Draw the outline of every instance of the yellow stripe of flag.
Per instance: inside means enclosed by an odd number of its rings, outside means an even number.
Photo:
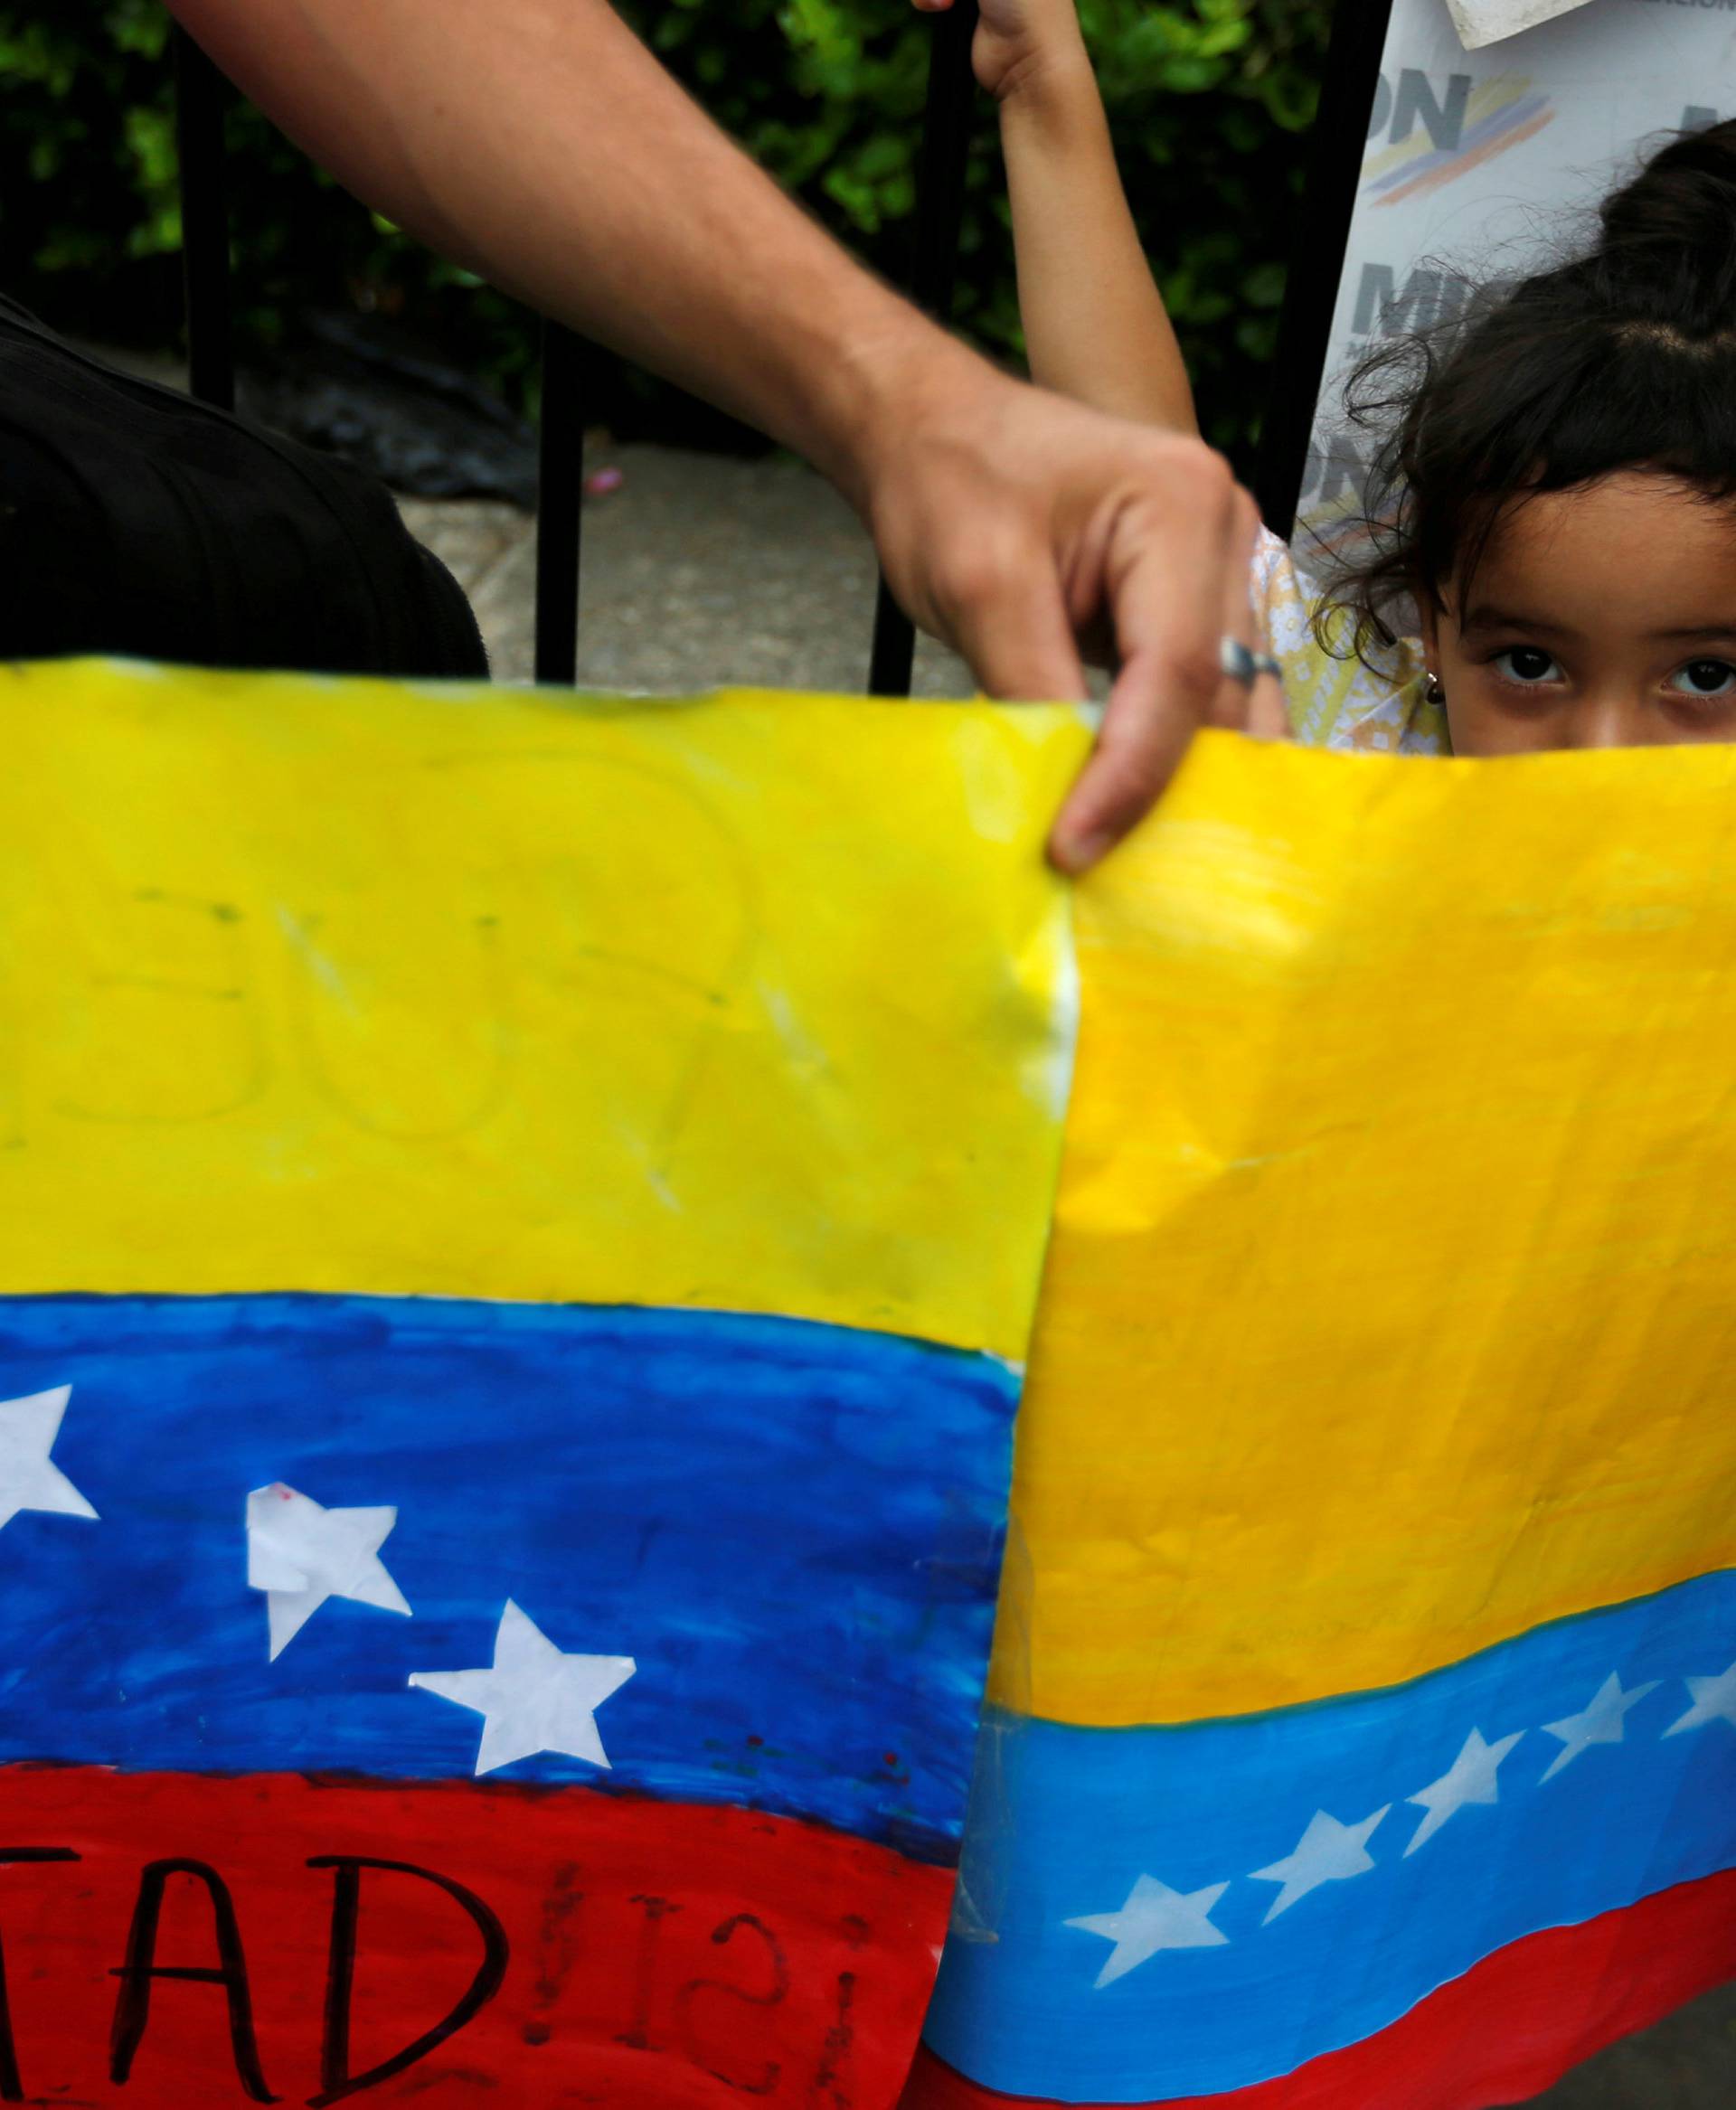
[[[1073,711],[892,705],[737,692],[688,703],[589,703],[525,693],[220,675],[93,664],[11,669],[0,692],[6,758],[0,796],[0,1291],[412,1293],[757,1308],[1024,1355],[1070,1061],[1072,979],[1065,896],[1040,860],[1042,834],[1088,739]]]
[[[1007,1567],[994,1684],[1004,1704],[1083,1724],[1128,1724],[1239,1714],[1405,1680],[1552,1619],[1635,1597],[1736,1561],[1736,749],[1722,746],[1465,764],[1263,749],[1208,735],[1146,830],[1080,893],[1082,1038],[1056,1230],[1020,1433],[1014,1514],[1027,1556]]]

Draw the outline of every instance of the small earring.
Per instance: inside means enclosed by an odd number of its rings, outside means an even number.
[[[1440,707],[1446,702],[1445,692],[1438,674],[1431,667],[1428,671],[1424,692],[1424,701],[1432,707]]]

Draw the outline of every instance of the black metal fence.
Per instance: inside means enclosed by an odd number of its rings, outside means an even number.
[[[1392,0],[1340,0],[1297,224],[1257,479],[1262,514],[1274,532],[1287,536],[1296,514],[1340,274]],[[230,227],[224,183],[223,122],[229,87],[198,46],[178,27],[174,38],[190,391],[194,396],[230,410],[235,402],[230,287]],[[549,321],[543,335],[536,573],[535,674],[541,683],[572,685],[577,678],[581,538],[583,345],[569,329]],[[910,290],[917,303],[944,323],[952,306],[973,105],[970,52],[978,0],[960,0],[936,20],[921,147]],[[874,619],[868,689],[876,695],[909,695],[913,672],[914,630],[882,578]]]

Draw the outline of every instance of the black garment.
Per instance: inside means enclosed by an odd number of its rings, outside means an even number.
[[[451,574],[407,532],[388,491],[339,458],[314,451],[164,388],[124,375],[68,346],[22,308],[0,297],[0,660],[106,654],[187,664],[413,676],[487,676],[487,659],[473,614]]]

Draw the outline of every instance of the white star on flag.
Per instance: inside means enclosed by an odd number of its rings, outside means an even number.
[[[1230,1886],[1226,1883],[1212,1884],[1188,1894],[1178,1893],[1153,1877],[1140,1874],[1122,1907],[1118,1912],[1071,1917],[1062,1924],[1110,1940],[1114,1946],[1094,1983],[1094,1990],[1110,1984],[1161,1951],[1224,1945],[1230,1938],[1210,1922],[1210,1912]]]
[[[1580,1713],[1543,1726],[1543,1732],[1557,1738],[1564,1746],[1541,1777],[1546,1783],[1592,1744],[1620,1744],[1623,1740],[1626,1712],[1657,1688],[1657,1681],[1647,1681],[1624,1691],[1618,1673],[1611,1672],[1590,1704]]]
[[[1736,1728],[1736,1662],[1720,1675],[1686,1677],[1685,1681],[1694,1704],[1663,1733],[1669,1738],[1722,1719]]]
[[[409,1616],[412,1610],[379,1558],[379,1550],[397,1522],[395,1506],[327,1509],[312,1498],[280,1483],[249,1493],[246,1508],[250,1587],[267,1594],[269,1659],[274,1662],[310,1617],[334,1596]]]
[[[1487,1745],[1478,1729],[1473,1729],[1448,1772],[1406,1799],[1424,1808],[1427,1813],[1403,1853],[1408,1859],[1461,1808],[1471,1804],[1493,1805],[1499,1802],[1496,1776],[1500,1764],[1526,1733],[1519,1731]]]
[[[595,1710],[637,1672],[632,1658],[561,1653],[518,1606],[508,1599],[497,1631],[492,1668],[410,1674],[409,1684],[484,1715],[486,1720],[474,1772],[478,1776],[543,1752],[570,1755],[604,1769],[610,1767],[594,1719]]]
[[[0,1531],[24,1510],[96,1519],[98,1512],[61,1470],[49,1461],[72,1387],[67,1385],[0,1402]]]
[[[1365,1843],[1391,1809],[1389,1804],[1354,1825],[1346,1825],[1323,1811],[1316,1811],[1293,1853],[1260,1870],[1251,1872],[1251,1879],[1277,1883],[1283,1886],[1261,1923],[1267,1924],[1320,1885],[1357,1876],[1373,1869],[1375,1864]]]

